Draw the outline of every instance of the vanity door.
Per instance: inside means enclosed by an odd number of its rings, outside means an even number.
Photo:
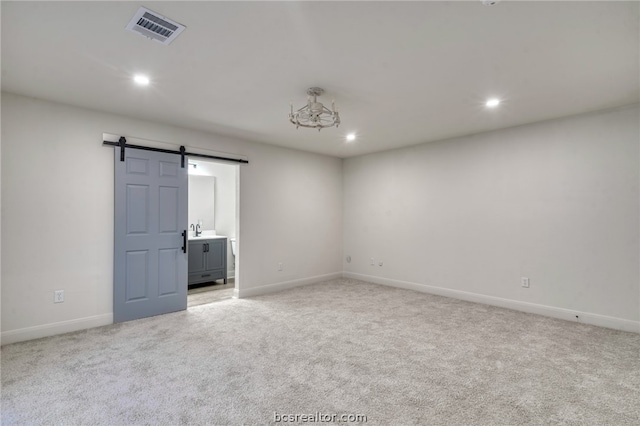
[[[207,246],[205,254],[206,258],[206,270],[214,270],[223,269],[225,265],[226,239],[217,239],[207,240]]]
[[[205,241],[189,241],[188,260],[188,266],[189,274],[198,273],[205,271],[206,267],[205,258]]]

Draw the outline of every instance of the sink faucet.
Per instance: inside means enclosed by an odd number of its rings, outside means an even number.
[[[195,227],[195,236],[197,237],[201,235],[201,231],[200,226],[198,223]]]

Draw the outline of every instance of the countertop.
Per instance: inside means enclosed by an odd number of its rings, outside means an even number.
[[[188,239],[190,241],[204,240],[217,239],[227,238],[227,236],[219,235],[202,235],[197,237],[193,236],[189,236]]]

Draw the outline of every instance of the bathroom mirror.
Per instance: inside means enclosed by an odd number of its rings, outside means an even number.
[[[215,196],[216,178],[212,176],[189,175],[188,208],[188,215],[189,225],[196,224],[201,221],[202,225],[201,230],[215,230]]]

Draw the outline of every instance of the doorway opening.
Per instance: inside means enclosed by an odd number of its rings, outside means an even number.
[[[203,159],[188,158],[188,178],[189,182],[188,199],[188,222],[189,226],[188,237],[188,280],[187,307],[189,308],[232,298],[236,292],[238,262],[239,208],[239,165]]]

